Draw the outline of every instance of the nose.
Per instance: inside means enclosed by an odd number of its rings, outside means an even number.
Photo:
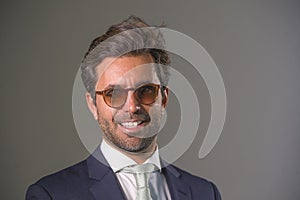
[[[134,91],[129,91],[128,94],[126,101],[123,107],[123,108],[126,112],[135,113],[141,109],[139,101],[137,100],[133,92]]]

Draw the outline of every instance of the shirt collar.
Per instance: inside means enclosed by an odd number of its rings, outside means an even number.
[[[132,159],[125,155],[121,152],[111,146],[104,140],[102,140],[102,142],[100,146],[102,152],[105,158],[112,169],[115,173],[127,166],[136,165],[137,163]],[[155,151],[143,164],[150,163],[155,165],[161,172],[161,166],[158,149],[157,147]]]

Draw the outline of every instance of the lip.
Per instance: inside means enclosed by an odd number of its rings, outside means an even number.
[[[150,122],[138,120],[127,120],[121,123],[118,123],[117,125],[120,130],[125,133],[134,133],[139,131]],[[131,127],[129,126],[123,126],[122,123],[133,123],[136,122],[142,122],[136,126]]]

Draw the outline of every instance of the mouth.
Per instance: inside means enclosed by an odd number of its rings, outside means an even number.
[[[126,128],[134,128],[142,124],[143,123],[145,122],[142,121],[136,121],[132,122],[126,122],[120,123],[120,125]]]
[[[124,132],[127,133],[131,133],[139,131],[145,126],[146,126],[148,122],[146,121],[136,120],[132,120],[134,121],[127,121],[119,123],[118,124],[119,128]]]

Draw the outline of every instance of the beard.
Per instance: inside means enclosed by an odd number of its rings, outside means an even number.
[[[134,153],[142,152],[148,148],[154,141],[156,138],[157,134],[154,135],[150,137],[144,138],[139,138],[135,137],[135,138],[138,141],[134,142],[130,141],[130,138],[128,139],[124,139],[117,135],[117,125],[105,119],[98,113],[99,118],[98,122],[100,126],[103,131],[105,139],[110,143],[115,146],[123,150]],[[134,138],[133,136],[129,137]]]

